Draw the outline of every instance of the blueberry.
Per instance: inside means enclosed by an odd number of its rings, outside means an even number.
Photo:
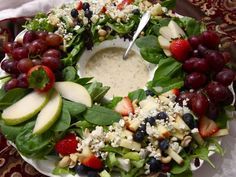
[[[77,9],[72,9],[71,11],[71,15],[73,18],[77,18],[78,17],[78,13]]]
[[[155,96],[155,93],[153,91],[149,90],[145,90],[146,96],[153,96],[151,97]]]
[[[76,167],[75,165],[75,170],[77,173],[78,174],[82,175],[87,174],[88,170],[88,167],[87,167],[83,165],[77,165]]]
[[[182,118],[185,123],[187,124],[190,129],[192,129],[196,128],[196,122],[192,114],[188,113],[185,113]]]
[[[101,176],[97,173],[99,172],[93,171],[89,171],[87,175],[89,177],[99,177]]]
[[[163,151],[167,150],[169,146],[169,140],[165,139],[159,142],[159,148]]]
[[[151,127],[152,126],[156,124],[156,120],[155,117],[149,117],[145,119],[146,124],[147,123],[150,123]]]
[[[140,15],[140,10],[139,9],[135,9],[131,12],[135,15]]]
[[[133,140],[137,142],[142,142],[144,140],[145,136],[145,132],[139,131],[138,131],[134,133],[133,136]]]
[[[156,117],[157,119],[161,119],[165,120],[169,117],[168,116],[165,112],[161,112],[159,113],[158,113]]]
[[[160,161],[153,157],[150,157],[149,161],[147,162],[149,166],[150,172],[157,172],[161,171],[161,168],[162,166]]]
[[[85,14],[84,12],[85,18],[86,16],[89,20],[92,16],[93,14],[93,12],[89,10],[85,10]]]
[[[138,131],[142,131],[142,132],[146,133],[146,124],[142,123],[138,129]]]
[[[84,2],[82,6],[82,8],[84,11],[89,10],[90,6],[91,5],[87,2]]]

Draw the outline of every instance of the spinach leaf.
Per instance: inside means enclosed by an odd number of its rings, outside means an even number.
[[[63,102],[63,105],[60,117],[58,119],[55,123],[52,128],[52,130],[56,132],[63,131],[67,130],[70,126],[71,121],[71,117],[69,112],[67,108],[65,106]]]
[[[110,125],[114,123],[114,122],[118,122],[121,118],[121,116],[117,113],[112,110],[101,106],[95,105],[92,107],[87,109],[87,110],[84,115],[85,120],[93,124],[100,125]]]
[[[93,79],[93,77],[89,77],[79,78],[78,76],[78,78],[74,80],[74,82],[84,86],[84,85],[89,84],[87,83]]]
[[[184,172],[189,170],[190,169],[190,165],[191,159],[187,156],[185,156],[184,159],[184,164],[182,165],[180,165],[174,162],[172,165],[171,173],[174,174],[180,174],[184,173]]]
[[[171,176],[169,177],[192,177],[193,175],[192,171],[189,169],[188,170],[183,172],[184,173],[178,174],[171,174]]]
[[[105,107],[112,109],[115,108],[115,107],[118,103],[119,102],[122,100],[122,97],[114,97],[112,100],[105,104]]]
[[[225,110],[226,109],[221,109],[221,110],[219,114],[215,120],[215,121],[219,128],[224,129],[222,128],[227,128],[227,123],[230,119],[227,114]]]
[[[64,168],[56,167],[55,169],[54,167],[52,174],[56,175],[60,175],[71,174],[72,172],[69,168],[68,166],[68,168]]]
[[[34,120],[33,122],[29,122],[29,123],[25,125],[21,132],[20,132],[16,138],[16,146],[19,151],[24,155],[31,158],[42,158],[46,155],[51,152],[51,151],[54,147],[55,144],[54,139],[54,135],[52,132],[48,131],[47,132],[40,135],[36,135],[32,134],[32,131],[35,124]]]
[[[16,88],[11,90],[10,90],[6,92],[2,89],[0,89],[0,110],[2,110],[9,106],[13,104],[25,96],[29,91],[30,90],[20,88]]]
[[[161,2],[161,6],[165,7],[169,9],[171,9],[175,7],[176,5],[176,0],[165,0]]]
[[[139,89],[134,91],[129,93],[128,96],[132,101],[137,100],[139,103],[142,99],[143,101],[146,97],[146,94],[144,90],[143,89]]]
[[[157,70],[155,72],[154,76],[154,80],[157,80],[162,77],[166,76],[171,77],[177,75],[175,74],[182,71],[182,64],[178,62],[172,58],[168,58],[160,60]]]
[[[225,153],[225,152],[222,146],[221,145],[220,143],[219,145],[218,139],[210,138],[208,140],[207,138],[207,143],[208,141],[209,145],[213,145],[214,147],[215,148],[211,150],[221,155],[222,157]]]
[[[136,45],[140,48],[148,48],[157,49],[159,51],[161,50],[160,46],[158,44],[158,40],[156,36],[152,35],[148,35],[148,36],[141,37],[136,40]]]
[[[208,147],[200,146],[202,147],[198,147],[194,152],[194,155],[191,156],[192,159],[197,158],[199,158],[203,160],[208,162],[213,168],[215,168],[214,164],[211,162],[208,155],[209,153]]]
[[[105,86],[103,86],[103,84],[99,82],[95,82],[97,81],[94,82],[87,86],[87,89],[91,97],[94,102],[98,102],[103,98],[110,88],[111,87]]]
[[[21,131],[24,126],[25,125],[12,126],[6,125],[3,120],[0,121],[0,125],[1,133],[9,140],[15,142],[15,140],[17,136]]]
[[[62,74],[63,80],[68,81],[72,81],[76,78],[77,74],[77,73],[76,69],[72,66],[69,66],[67,67],[62,70]]]
[[[73,116],[76,116],[85,111],[87,108],[86,106],[80,103],[73,102],[65,100],[63,100],[63,105],[65,108],[66,109],[70,112],[69,113],[72,117],[73,119]]]
[[[154,64],[158,64],[161,59],[166,58],[166,56],[156,49],[150,48],[141,48],[140,51],[140,53],[144,60],[148,61],[149,62]]]
[[[108,26],[113,30],[120,34],[126,34],[130,32],[133,28],[135,25],[135,21],[131,20],[129,22],[125,23],[112,23],[108,22],[107,25]]]
[[[198,21],[190,17],[184,17],[179,19],[183,24],[184,28],[187,33],[187,36],[191,37],[191,36],[195,35],[199,35],[201,32],[202,25],[201,22]]]
[[[158,95],[166,92],[172,89],[177,88],[181,88],[184,84],[183,78],[179,77],[175,78],[171,78],[171,77],[166,76],[164,77],[160,77],[154,81],[149,82],[148,84],[148,88]]]

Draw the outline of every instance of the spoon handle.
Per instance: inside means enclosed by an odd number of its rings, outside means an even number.
[[[128,54],[134,43],[137,38],[143,29],[147,24],[150,18],[150,12],[148,11],[144,13],[141,19],[137,29],[133,37],[131,42],[130,42],[128,47],[126,51],[123,56],[124,61],[126,59],[127,59]]]

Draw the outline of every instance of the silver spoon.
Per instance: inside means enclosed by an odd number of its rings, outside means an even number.
[[[131,42],[130,42],[128,47],[126,51],[123,56],[124,61],[126,59],[127,59],[128,54],[134,43],[137,38],[141,32],[148,22],[150,18],[150,16],[151,16],[149,11],[148,11],[144,13],[141,19],[137,29],[133,37]]]

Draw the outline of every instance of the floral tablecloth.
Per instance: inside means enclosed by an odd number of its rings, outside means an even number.
[[[198,19],[203,21],[207,25],[208,29],[216,30],[220,34],[223,48],[231,52],[233,57],[232,63],[236,63],[236,12],[236,0],[177,0],[177,4],[176,11],[183,15],[191,16]],[[13,147],[9,145],[4,137],[0,133],[0,177],[45,177],[28,164],[22,160],[20,156]],[[4,58],[1,48],[3,41],[13,40],[15,35],[21,30],[21,25],[25,23],[25,18],[17,18],[8,20],[0,21],[0,59]],[[236,176],[236,172],[232,170],[227,176]],[[229,164],[230,167],[234,167],[232,165]],[[206,174],[208,176],[202,175],[205,177],[210,177]],[[232,147],[236,146],[233,143]],[[229,138],[234,139],[233,136]],[[196,176],[200,176],[197,173]],[[220,177],[226,177],[225,175]]]

